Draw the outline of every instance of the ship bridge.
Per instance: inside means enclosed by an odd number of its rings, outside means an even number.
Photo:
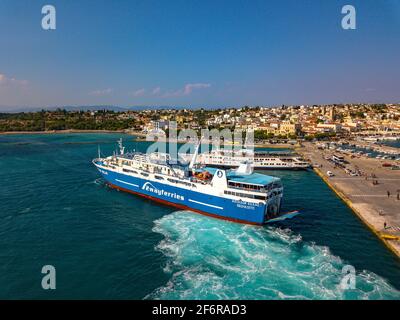
[[[244,174],[238,174],[236,170],[230,170],[226,172],[227,176],[228,187],[231,188],[265,192],[273,189],[282,188],[281,180],[278,178],[258,173]],[[208,171],[211,175],[215,175],[219,169],[212,167],[204,167],[197,171]]]
[[[232,188],[244,189],[248,189],[256,191],[264,192],[270,190],[278,188],[282,188],[281,179],[257,173],[253,173],[249,175],[239,175],[234,171],[230,171],[227,175],[228,182],[228,186]]]
[[[281,179],[257,173],[253,173],[249,175],[239,175],[234,171],[229,171],[227,175],[228,180],[230,181],[249,184],[258,185],[264,186],[269,184],[272,182],[278,181]]]

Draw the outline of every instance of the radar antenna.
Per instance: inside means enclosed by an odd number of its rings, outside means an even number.
[[[121,137],[118,141],[119,151],[120,149],[120,155],[124,155],[125,146],[124,148],[122,139]]]

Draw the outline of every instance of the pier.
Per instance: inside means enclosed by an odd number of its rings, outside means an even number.
[[[393,170],[389,167],[383,167],[384,163],[395,164],[395,161],[374,159],[363,157],[353,158],[348,155],[343,154],[345,161],[345,166],[338,165],[328,159],[337,152],[333,150],[319,150],[314,143],[306,143],[296,151],[300,153],[313,164],[315,171],[328,185],[354,212],[386,245],[390,249],[400,258],[400,170]],[[359,172],[359,176],[351,176],[345,170],[344,166],[348,169]],[[334,175],[329,177],[327,173],[329,171]]]

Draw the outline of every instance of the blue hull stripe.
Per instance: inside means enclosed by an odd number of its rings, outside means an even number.
[[[217,206],[208,204],[197,201],[190,199],[187,201],[191,202],[206,206],[222,210],[224,208]]]
[[[265,219],[265,213],[267,205],[262,203],[254,203],[217,196],[195,191],[195,189],[186,189],[182,188],[178,185],[174,186],[154,181],[147,180],[143,178],[128,175],[111,171],[104,168],[98,168],[104,179],[112,185],[134,193],[169,203],[178,207],[182,207],[191,209],[195,211],[201,212],[226,219],[255,224],[263,224]]]
[[[130,183],[117,179],[114,180],[124,184],[136,187],[137,187],[138,189],[139,185]]]

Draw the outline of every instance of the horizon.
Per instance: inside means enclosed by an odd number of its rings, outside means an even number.
[[[0,35],[6,49],[0,50],[0,61],[6,62],[0,68],[0,112],[15,112],[19,110],[99,106],[145,109],[164,108],[210,109],[215,108],[238,108],[245,106],[322,105],[353,103],[400,103],[400,64],[398,60],[400,29],[400,2],[393,0],[380,1],[355,0],[351,3],[356,9],[356,30],[344,30],[341,25],[344,14],[340,13],[347,1],[320,1],[299,3],[293,0],[275,1],[235,1],[176,1],[169,3],[161,1],[123,1],[112,3],[106,1],[73,3],[57,0],[48,3],[56,7],[56,30],[43,30],[41,26],[43,1],[19,1],[4,0],[0,4]]]
[[[9,109],[3,109],[0,105],[0,113],[6,114],[17,113],[34,113],[43,111],[52,112],[59,110],[65,110],[68,112],[85,111],[83,112],[96,111],[102,111],[102,110],[118,112],[137,111],[143,111],[180,110],[190,110],[194,111],[203,109],[210,111],[215,110],[236,109],[251,108],[249,109],[262,108],[266,109],[270,108],[293,107],[307,107],[307,108],[315,106],[332,106],[359,105],[400,105],[400,103],[394,102],[378,102],[374,103],[364,102],[350,102],[348,103],[336,103],[320,104],[288,105],[283,104],[279,105],[254,105],[232,106],[197,106],[193,107],[181,106],[125,106],[107,105],[67,106],[31,107],[17,107]]]

